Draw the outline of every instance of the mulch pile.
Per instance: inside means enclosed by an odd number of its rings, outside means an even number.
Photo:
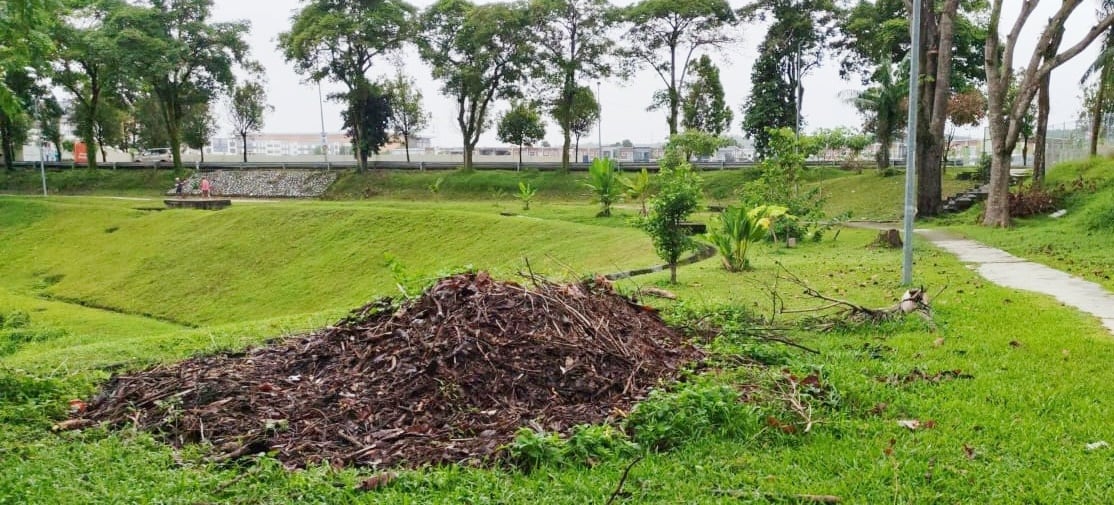
[[[574,425],[600,422],[629,409],[663,378],[671,378],[680,366],[701,356],[651,310],[613,291],[606,283],[554,284],[537,281],[532,289],[477,273],[443,278],[424,294],[395,308],[388,299],[370,303],[330,328],[241,353],[193,358],[180,363],[114,377],[81,415],[81,424],[100,422],[152,431],[176,446],[204,441],[212,444],[215,458],[222,461],[268,450],[292,468],[327,461],[335,465],[408,466],[449,463],[481,464],[494,461],[501,446],[513,440],[516,430],[526,425],[566,434]]]

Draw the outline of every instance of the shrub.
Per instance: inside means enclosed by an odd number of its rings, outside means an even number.
[[[598,158],[591,163],[589,170],[589,176],[585,186],[590,189],[593,200],[601,205],[601,210],[596,217],[607,217],[611,215],[611,207],[621,199],[623,192],[622,176],[617,172],[617,168],[614,160]]]
[[[802,193],[800,186],[803,173],[806,169],[805,161],[809,155],[815,151],[817,145],[813,139],[802,137],[799,141],[791,129],[770,130],[770,155],[760,163],[761,177],[743,186],[742,199],[745,206],[754,207],[765,205],[776,205],[785,207],[790,218],[773,220],[771,239],[803,238],[807,235],[813,235],[807,223],[823,221],[825,215],[822,209],[824,202],[818,187]]]
[[[713,230],[709,237],[712,243],[716,246],[723,258],[724,267],[729,271],[736,272],[750,268],[747,254],[752,243],[762,240],[768,234],[772,216],[784,214],[786,208],[782,207],[761,206],[746,212],[741,207],[729,206],[719,217],[719,226]]]
[[[523,202],[523,210],[529,210],[531,201],[537,193],[537,189],[527,182],[521,181],[518,184],[519,191],[518,196],[519,200]]]
[[[1050,188],[1031,184],[1021,186],[1015,191],[1010,193],[1008,199],[1009,215],[1013,217],[1028,217],[1052,212],[1058,209],[1062,196],[1062,188]]]
[[[668,449],[702,437],[711,436],[736,436],[756,431],[760,426],[757,407],[742,402],[738,391],[727,385],[704,382],[682,384],[676,391],[653,390],[647,399],[637,405],[626,421],[628,430],[637,444],[659,450]]]

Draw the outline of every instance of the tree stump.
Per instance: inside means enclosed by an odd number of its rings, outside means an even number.
[[[903,243],[899,231],[893,228],[886,230],[880,230],[879,233],[872,246],[889,248],[894,249],[903,247]]]

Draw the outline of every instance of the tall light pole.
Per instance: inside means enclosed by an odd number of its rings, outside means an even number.
[[[43,147],[42,134],[43,122],[40,116],[40,105],[39,103],[40,97],[35,96],[33,103],[33,113],[34,117],[38,123],[38,130],[36,136],[36,143],[38,144],[40,173],[42,184],[42,192],[44,197],[48,196],[45,175],[45,165]],[[37,87],[39,78],[35,69],[31,67],[25,67],[25,70]]]
[[[598,133],[598,158],[603,159],[602,129],[602,98],[600,94],[600,81],[597,81],[597,106],[598,110],[597,119],[598,123],[597,127]]]
[[[319,98],[319,106],[321,129],[321,139],[322,151],[324,155],[324,160],[327,166],[328,164],[328,150],[327,135],[325,127],[323,108],[323,101],[321,85],[321,81],[319,79],[317,83]]]
[[[921,39],[920,27],[922,11],[922,0],[913,0],[911,31],[909,93],[908,108],[908,122],[906,130],[906,171],[904,213],[903,271],[902,280],[902,285],[908,285],[912,283],[912,264],[913,260],[912,247],[914,230],[913,223],[916,212],[915,192],[916,182],[916,133],[918,106],[919,102],[918,91]]]

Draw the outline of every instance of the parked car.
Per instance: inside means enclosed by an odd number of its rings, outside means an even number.
[[[168,162],[172,161],[172,154],[170,148],[155,148],[146,150],[135,156],[134,162]]]

